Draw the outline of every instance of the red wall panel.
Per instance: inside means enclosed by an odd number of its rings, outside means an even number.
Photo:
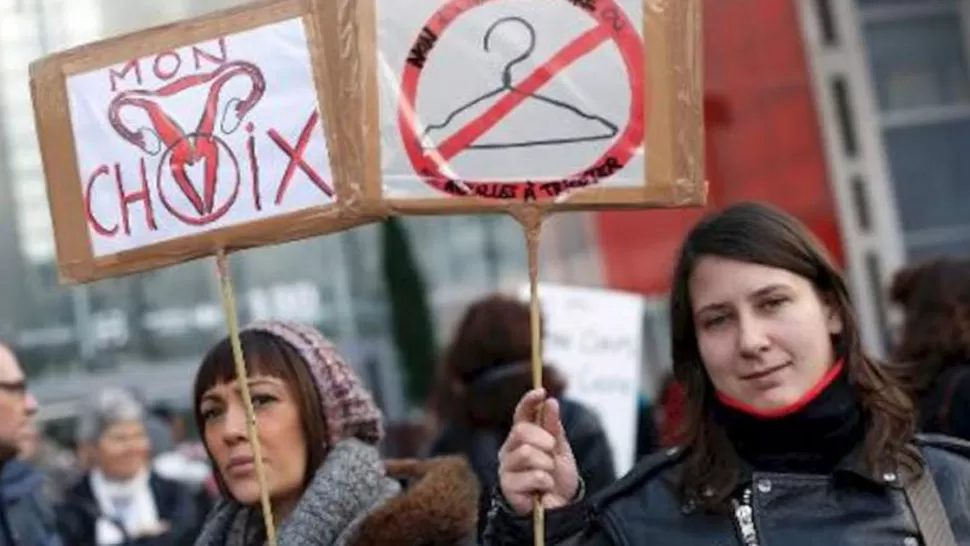
[[[799,217],[820,237],[841,264],[842,250],[833,197],[830,190],[821,135],[794,0],[707,0],[704,7],[706,167],[711,189],[709,210],[739,201],[756,200],[771,203]],[[695,210],[605,212],[595,215],[607,286],[619,289],[655,294],[666,292],[676,252],[689,227],[707,211]]]

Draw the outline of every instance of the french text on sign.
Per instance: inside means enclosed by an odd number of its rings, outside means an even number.
[[[380,85],[385,198],[422,199],[456,195],[508,200],[557,199],[585,186],[629,187],[643,185],[647,152],[643,146],[645,66],[641,23],[643,19],[642,2],[633,0],[453,0],[442,5],[438,0],[416,0],[404,6],[387,0],[379,1],[378,41],[381,64],[401,71],[382,71]],[[590,176],[588,172],[611,170],[607,176]]]
[[[109,255],[226,227],[248,223],[334,202],[332,174],[304,28],[301,19],[291,19],[69,77],[67,86],[86,216],[94,257]]]

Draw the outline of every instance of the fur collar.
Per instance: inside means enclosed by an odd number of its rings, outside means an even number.
[[[422,461],[414,460],[386,460],[387,476],[405,482],[405,488],[399,495],[386,502],[368,516],[362,523],[357,537],[353,542],[355,546],[374,546],[392,544],[399,546],[446,545],[474,544],[478,512],[479,484],[471,468],[462,457],[442,457]]]

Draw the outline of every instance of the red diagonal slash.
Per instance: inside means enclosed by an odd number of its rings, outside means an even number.
[[[581,35],[567,45],[548,61],[535,70],[517,86],[518,92],[506,94],[488,109],[443,142],[435,152],[430,153],[429,157],[437,163],[446,163],[455,156],[463,151],[494,126],[532,94],[581,57],[591,52],[610,37],[611,29],[606,25],[601,24]]]
[[[314,111],[300,135],[295,149],[274,129],[267,131],[270,137],[290,158],[289,162],[279,186],[275,201],[277,205],[281,204],[284,195],[297,166],[311,179],[315,185],[329,197],[333,197],[333,190],[304,160],[303,155],[312,135],[313,130],[319,118],[318,112]]]

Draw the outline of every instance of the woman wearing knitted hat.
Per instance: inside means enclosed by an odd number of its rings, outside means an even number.
[[[448,544],[471,544],[476,522],[478,486],[471,471],[461,459],[445,458],[419,462],[382,462],[377,446],[383,435],[381,414],[364,386],[328,340],[311,327],[283,323],[261,323],[246,328],[240,335],[249,377],[249,387],[257,419],[257,433],[280,545],[337,546]],[[255,546],[265,544],[266,534],[260,508],[260,491],[252,450],[247,438],[244,404],[235,376],[230,342],[224,339],[207,354],[197,375],[194,390],[195,417],[214,467],[224,500],[213,511],[195,545],[200,546]]]

